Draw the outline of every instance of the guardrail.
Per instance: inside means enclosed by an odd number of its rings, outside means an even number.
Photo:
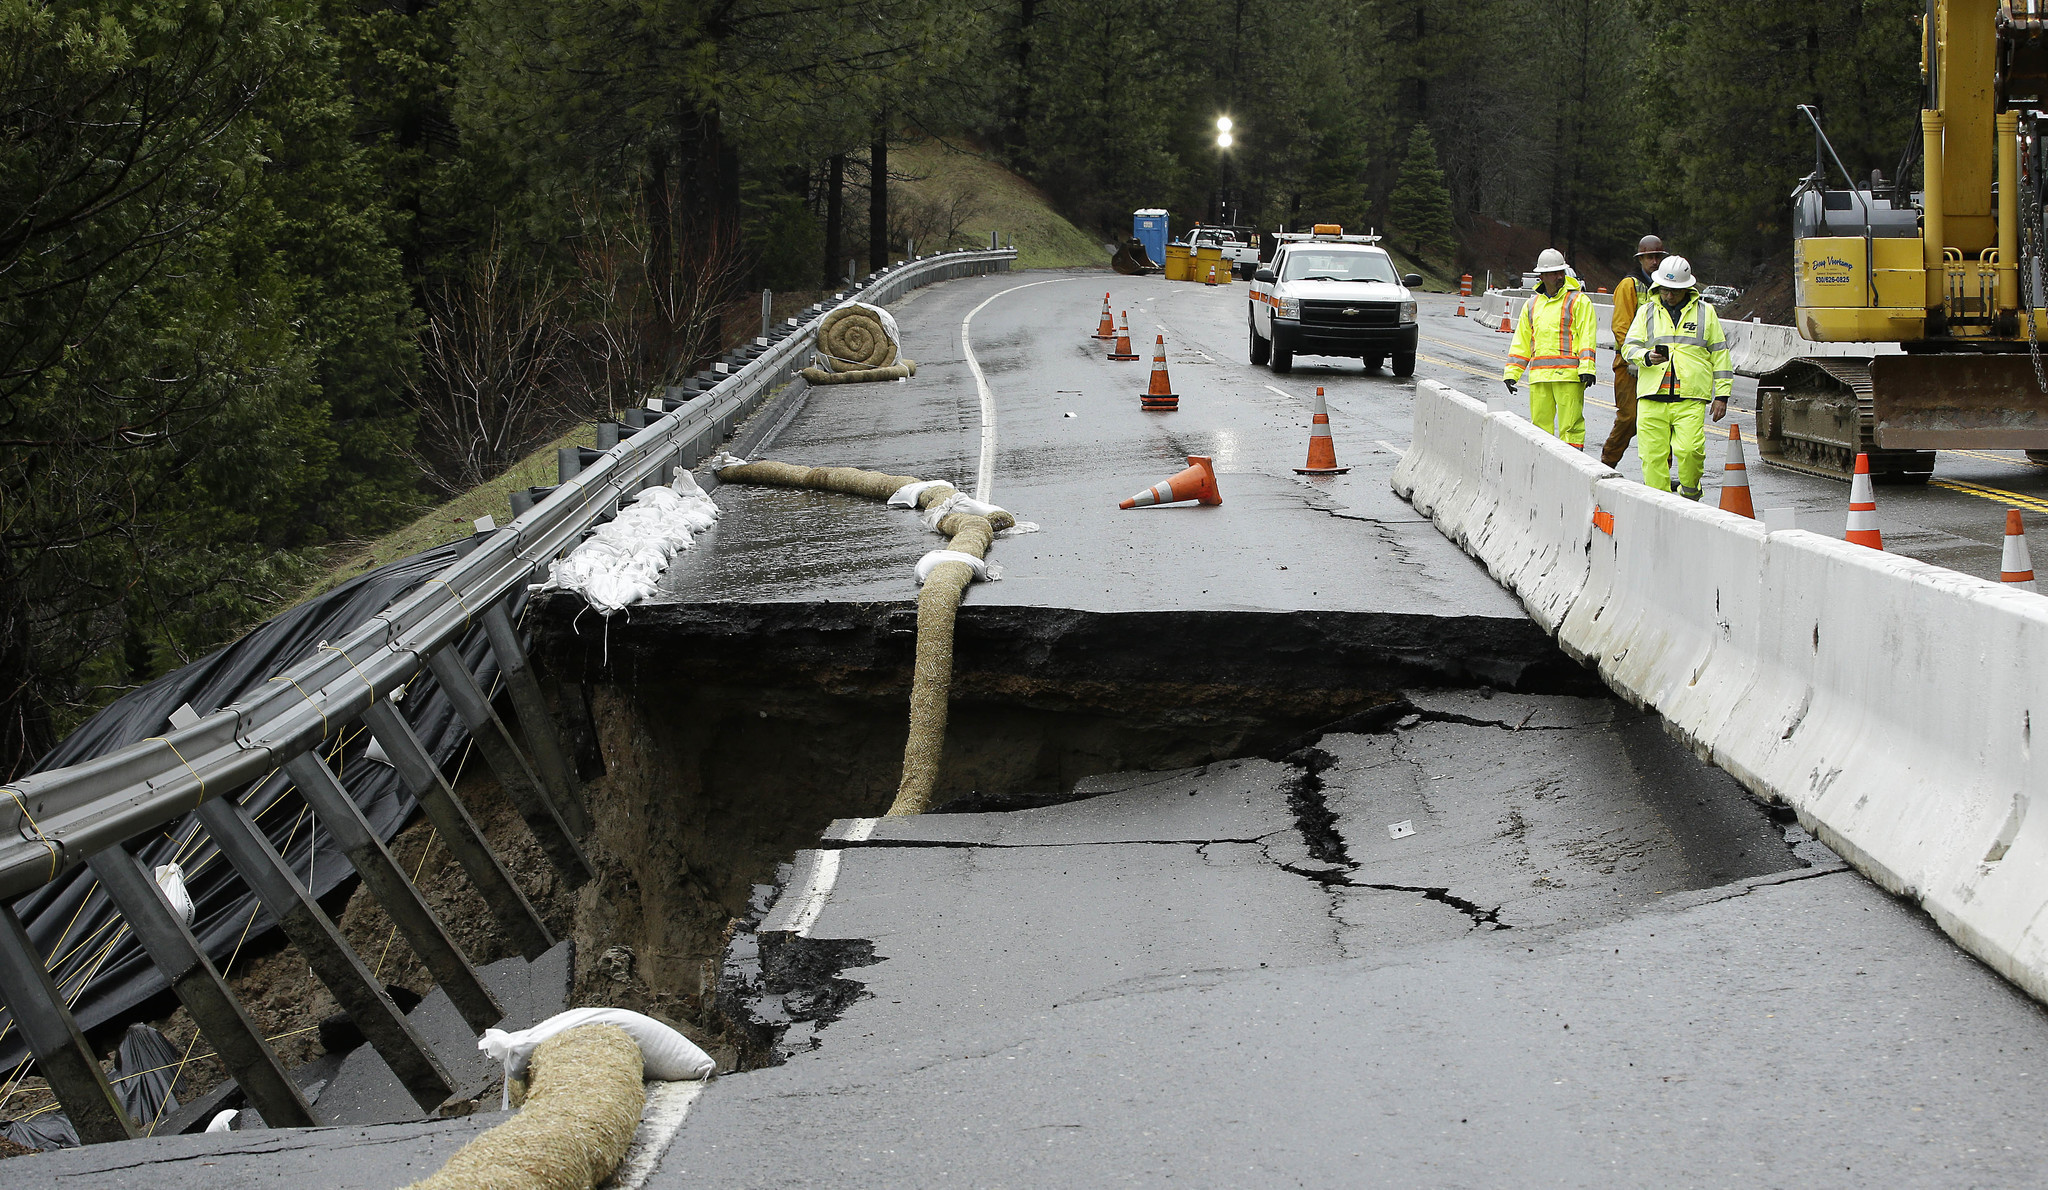
[[[348,636],[284,674],[261,696],[223,708],[189,726],[73,767],[24,777],[0,792],[0,813],[14,811],[13,836],[0,843],[0,901],[19,897],[106,847],[169,822],[207,800],[239,789],[319,744],[331,726],[349,722],[422,669],[427,657],[453,641],[479,617],[569,548],[622,498],[661,480],[670,465],[691,466],[710,454],[734,424],[800,367],[820,311],[719,384],[610,449],[465,557]],[[919,285],[974,273],[1005,270],[1017,253],[1005,250],[948,253],[894,266],[846,294],[846,299],[886,304]]]

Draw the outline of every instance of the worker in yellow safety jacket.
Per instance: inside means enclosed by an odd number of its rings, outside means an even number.
[[[1545,249],[1538,258],[1539,288],[1526,302],[1517,323],[1503,379],[1511,395],[1525,374],[1529,383],[1530,416],[1534,425],[1581,449],[1585,440],[1584,394],[1596,381],[1597,318],[1595,304],[1576,278],[1568,276],[1565,257],[1555,249]]]
[[[1714,421],[1723,420],[1733,385],[1732,356],[1715,307],[1701,298],[1687,260],[1671,255],[1652,274],[1654,300],[1640,305],[1622,348],[1623,358],[1637,368],[1638,450],[1644,484],[1660,490],[1671,491],[1670,463],[1676,461],[1678,493],[1689,499],[1700,500],[1705,451],[1704,428],[1709,407]]]

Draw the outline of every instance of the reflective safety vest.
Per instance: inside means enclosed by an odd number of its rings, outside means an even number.
[[[1637,389],[1639,399],[1708,401],[1730,397],[1733,385],[1732,356],[1716,309],[1694,291],[1685,305],[1675,312],[1656,297],[1647,297],[1640,305],[1621,350],[1625,360],[1639,369]],[[1653,365],[1644,362],[1648,351],[1663,345],[1669,358],[1665,364]]]
[[[1595,302],[1582,291],[1581,282],[1568,276],[1555,296],[1547,296],[1539,289],[1525,304],[1516,327],[1503,379],[1520,380],[1526,372],[1530,382],[1576,381],[1579,374],[1596,372],[1597,319]]]

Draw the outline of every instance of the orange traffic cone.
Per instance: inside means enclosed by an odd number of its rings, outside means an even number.
[[[1755,520],[1755,512],[1747,476],[1745,456],[1739,426],[1731,423],[1729,428],[1728,445],[1719,505],[1721,509]]]
[[[1310,475],[1330,475],[1347,473],[1350,468],[1337,466],[1323,386],[1317,386],[1316,397],[1307,461],[1304,467],[1294,469],[1297,474]]]
[[[1145,410],[1164,411],[1177,411],[1179,397],[1171,391],[1163,342],[1163,333],[1156,338],[1154,365],[1148,389],[1140,398],[1141,408]]]
[[[1212,287],[1217,285],[1216,266],[1213,261],[1208,265],[1205,284]]]
[[[1462,318],[1468,317],[1467,313],[1465,295],[1461,294],[1459,306],[1455,317]]]
[[[2010,509],[2007,514],[2006,530],[2003,547],[2000,582],[2018,585],[2028,591],[2036,591],[2035,578],[2020,509]]]
[[[1511,300],[1504,298],[1502,319],[1498,329],[1500,333],[1507,333],[1512,334],[1514,330],[1511,317],[1512,305]]]
[[[1113,348],[1106,357],[1111,360],[1136,360],[1140,358],[1131,348],[1128,327],[1128,314],[1125,310],[1123,320]]]
[[[1097,330],[1093,337],[1099,340],[1113,340],[1116,336],[1116,329],[1110,305],[1110,295],[1106,292]]]
[[[1205,505],[1218,505],[1222,503],[1211,459],[1204,456],[1187,456],[1188,467],[1166,481],[1121,502],[1119,508],[1124,509],[1194,500]]]
[[[1859,452],[1855,461],[1845,538],[1848,542],[1865,545],[1880,550],[1884,549],[1876,518],[1876,508],[1867,454]]]

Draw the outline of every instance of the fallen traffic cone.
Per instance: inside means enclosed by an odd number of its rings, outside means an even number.
[[[1119,508],[1124,509],[1194,500],[1205,505],[1218,505],[1222,503],[1211,459],[1204,456],[1187,456],[1188,467],[1162,483],[1121,502]]]
[[[1728,445],[1719,505],[1721,509],[1755,520],[1755,512],[1747,476],[1745,455],[1739,425],[1730,423]]]
[[[1511,300],[1503,298],[1503,312],[1500,325],[1498,329],[1500,333],[1513,333],[1513,327],[1511,317],[1512,305]]]
[[[1110,295],[1106,292],[1097,330],[1093,337],[1100,340],[1113,340],[1116,336],[1116,329],[1110,303]]]
[[[1136,360],[1140,358],[1131,348],[1128,327],[1128,314],[1126,310],[1113,348],[1106,357],[1111,360]]]
[[[1855,461],[1845,538],[1848,542],[1865,545],[1880,550],[1884,549],[1876,518],[1876,508],[1867,454],[1859,452]]]
[[[2008,510],[2002,558],[2000,582],[2014,584],[2030,591],[2036,590],[2035,579],[2020,509]]]
[[[1324,389],[1318,385],[1307,459],[1304,467],[1294,469],[1297,474],[1310,475],[1330,475],[1347,473],[1350,468],[1338,466],[1329,425]]]
[[[1163,333],[1156,338],[1154,365],[1148,389],[1140,398],[1141,408],[1146,410],[1163,411],[1175,411],[1178,406],[1178,396],[1171,391],[1163,343]]]

